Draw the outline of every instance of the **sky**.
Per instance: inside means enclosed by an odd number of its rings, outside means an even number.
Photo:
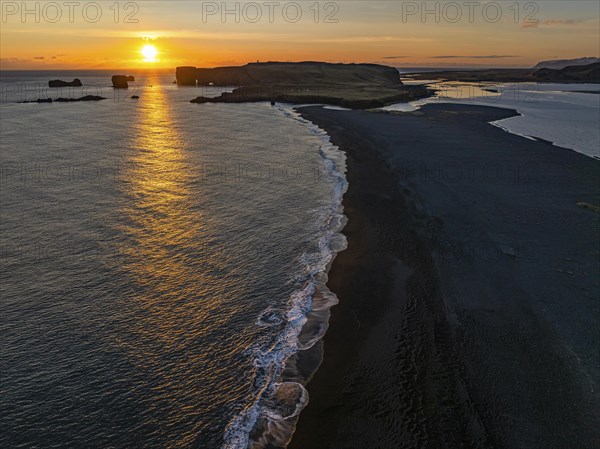
[[[27,2],[1,0],[2,13],[0,33],[0,70],[51,69],[170,68],[182,65],[205,67],[242,64],[258,61],[290,61],[313,60],[336,62],[370,62],[402,67],[530,67],[542,60],[600,56],[600,1],[543,0],[535,2],[501,1],[337,1],[208,2],[191,0],[185,1],[71,1],[67,0]],[[154,57],[143,56],[141,49],[150,45],[158,54]]]

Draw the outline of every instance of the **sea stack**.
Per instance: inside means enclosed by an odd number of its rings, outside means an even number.
[[[128,88],[128,77],[124,75],[115,75],[113,76],[112,77],[112,84],[113,88]]]
[[[80,87],[84,84],[78,79],[76,78],[71,81],[71,82],[60,80],[52,80],[48,83],[50,88],[72,87]]]

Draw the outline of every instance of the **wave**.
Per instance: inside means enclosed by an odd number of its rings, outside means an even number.
[[[319,151],[325,170],[334,182],[333,197],[330,205],[319,210],[319,234],[315,251],[303,253],[300,259],[305,268],[299,279],[303,286],[291,294],[290,307],[287,311],[271,308],[264,310],[257,319],[257,326],[283,326],[272,346],[257,351],[254,362],[257,374],[255,379],[256,393],[254,401],[230,421],[225,432],[223,449],[261,449],[269,446],[286,447],[294,432],[299,415],[309,401],[308,393],[304,387],[322,361],[322,338],[327,331],[331,308],[338,303],[338,299],[327,287],[327,274],[336,254],[346,248],[346,238],[341,232],[347,221],[343,213],[342,200],[347,187],[345,154],[332,144],[328,135],[314,124],[304,119],[290,106],[279,105],[275,109],[291,119],[299,121],[321,140]]]

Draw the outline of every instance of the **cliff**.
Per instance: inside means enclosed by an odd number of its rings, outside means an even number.
[[[225,93],[215,98],[199,97],[193,100],[194,103],[235,103],[265,101],[273,101],[297,104],[310,103],[323,103],[359,109],[379,107],[394,103],[418,99],[427,95],[427,89],[422,86],[406,86],[401,82],[398,70],[392,67],[373,64],[335,64],[320,62],[281,63],[276,61],[266,63],[254,63],[238,67],[223,67],[211,69],[200,69],[192,67],[178,67],[176,73],[178,85],[223,86],[240,86],[231,93]]]
[[[373,64],[335,64],[320,62],[306,62],[292,63],[268,62],[266,63],[253,63],[237,67],[221,67],[209,69],[190,67],[177,67],[176,72],[177,84],[184,85],[246,86],[264,84],[309,85],[335,85],[352,83],[357,84],[361,83],[396,86],[402,85],[396,68]]]

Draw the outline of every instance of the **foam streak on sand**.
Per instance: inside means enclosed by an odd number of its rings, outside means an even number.
[[[328,136],[324,131],[303,118],[290,107],[280,106],[278,110],[290,118],[304,124],[312,133],[321,137],[322,143],[318,150],[328,177],[335,182],[331,207],[318,211],[323,223],[316,246],[316,251],[304,253],[301,257],[305,267],[304,272],[297,275],[297,280],[303,283],[303,287],[292,294],[288,311],[266,309],[257,320],[257,326],[284,326],[273,346],[255,349],[255,363],[256,373],[254,381],[256,388],[255,400],[230,422],[226,430],[223,449],[258,449],[266,447],[285,447],[292,437],[299,414],[309,401],[308,394],[304,387],[318,367],[322,357],[321,340],[328,328],[330,308],[338,303],[338,299],[327,287],[327,273],[337,253],[346,248],[346,241],[341,231],[346,222],[342,207],[342,199],[347,187],[345,175],[345,155],[332,145]]]

